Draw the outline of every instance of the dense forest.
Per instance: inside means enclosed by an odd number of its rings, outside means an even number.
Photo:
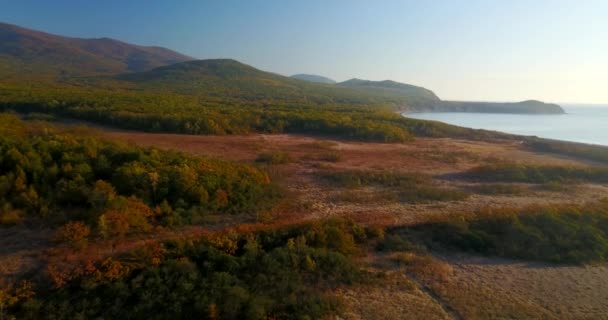
[[[121,236],[127,233],[149,231],[153,225],[178,225],[184,223],[194,223],[209,213],[251,214],[268,207],[278,195],[266,173],[248,165],[191,157],[180,153],[140,148],[123,143],[109,142],[82,131],[62,130],[44,123],[24,123],[14,116],[1,115],[0,123],[0,222],[4,225],[40,220],[57,225],[78,221],[83,223],[100,234]]]
[[[387,109],[358,106],[313,104],[305,101],[298,101],[291,103],[269,99],[263,100],[246,100],[218,97],[188,96],[166,93],[161,95],[148,92],[80,88],[76,86],[32,87],[5,84],[0,91],[0,110],[13,110],[21,113],[36,112],[44,112],[60,116],[86,120],[127,129],[135,129],[145,131],[196,134],[245,134],[258,132],[269,133],[304,133],[332,136],[365,141],[400,142],[406,141],[417,135],[420,136],[484,138],[506,136],[501,134],[462,128],[435,122],[405,118]]]
[[[263,319],[320,319],[329,315],[336,315],[341,309],[341,303],[327,293],[332,289],[364,280],[363,273],[352,258],[360,249],[360,243],[369,237],[376,236],[360,226],[344,220],[330,220],[281,229],[247,233],[222,232],[196,240],[177,240],[143,248],[122,257],[114,258],[97,263],[89,263],[60,273],[52,267],[43,275],[53,289],[42,297],[34,295],[27,287],[14,289],[19,301],[11,306],[11,312],[21,319],[77,319],[100,318],[123,319]]]

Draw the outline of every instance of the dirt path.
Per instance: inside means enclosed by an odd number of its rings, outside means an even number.
[[[431,288],[422,282],[418,280],[414,274],[406,272],[406,276],[417,285],[420,290],[427,296],[436,303],[449,318],[453,320],[465,320],[458,312],[458,311],[451,307],[450,304],[439,295]]]

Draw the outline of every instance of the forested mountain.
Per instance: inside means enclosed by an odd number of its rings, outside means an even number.
[[[44,112],[137,130],[199,134],[243,134],[256,132],[279,133],[291,132],[339,136],[350,139],[381,141],[404,141],[415,135],[448,136],[482,136],[486,134],[442,124],[402,118],[394,110],[419,111],[445,110],[453,105],[443,103],[431,90],[392,81],[371,81],[354,79],[338,84],[326,84],[300,80],[261,70],[231,59],[196,60],[162,48],[136,46],[109,39],[82,39],[61,37],[5,24],[0,27],[0,110],[13,110],[19,112]],[[518,112],[526,112],[525,108],[544,107],[540,104],[518,106]],[[462,106],[457,106],[457,111],[470,111]]]
[[[427,94],[428,90],[403,84],[398,84],[409,88],[408,92],[395,90],[370,92],[356,90],[343,86],[309,82],[259,70],[253,67],[231,59],[212,59],[204,60],[188,61],[137,73],[131,73],[115,76],[115,80],[129,82],[126,84],[118,82],[110,85],[125,87],[134,87],[141,90],[168,91],[181,94],[227,98],[235,98],[259,101],[263,100],[269,103],[287,102],[301,104],[341,104],[390,107],[395,108],[413,108],[417,106],[425,106],[429,108],[439,100],[436,96]],[[102,84],[107,78],[95,79]]]
[[[231,59],[197,60],[165,48],[138,46],[107,38],[95,39],[70,38],[32,30],[0,22],[0,74],[4,81],[21,90],[24,84],[36,83],[40,87],[48,87],[50,91],[63,90],[65,86],[83,88],[108,90],[112,93],[127,91],[144,93],[148,95],[159,93],[193,96],[202,103],[211,98],[233,105],[259,105],[272,106],[288,104],[314,106],[329,105],[383,107],[407,111],[468,111],[527,113],[556,113],[563,112],[559,106],[533,102],[517,104],[444,103],[430,90],[420,87],[388,80],[378,81],[354,79],[335,84],[333,80],[318,76],[302,74],[289,77],[262,71]]]
[[[564,113],[564,110],[557,104],[546,103],[535,100],[527,100],[527,101],[508,103],[486,102],[473,102],[451,101],[443,101],[435,107],[435,111],[464,112],[493,113],[535,114],[557,114]]]
[[[377,81],[364,80],[355,78],[337,84],[338,86],[352,89],[372,95],[387,96],[408,97],[411,102],[407,105],[398,105],[397,107],[402,110],[409,110],[432,109],[440,100],[431,90],[413,85],[396,82],[391,80]]]
[[[362,89],[374,90],[381,91],[388,91],[401,93],[405,95],[417,95],[425,97],[429,99],[438,101],[439,99],[433,92],[427,89],[420,87],[408,84],[400,83],[395,81],[389,80],[377,81],[365,80],[354,78],[337,84],[338,86],[351,88]]]
[[[65,37],[32,30],[0,22],[0,73],[4,77],[29,75],[38,77],[49,76],[61,76],[113,74],[148,70],[157,67],[184,61],[192,60],[192,58],[165,48],[133,45],[109,38],[91,39],[86,39]]]
[[[329,84],[335,84],[336,82],[335,80],[322,76],[318,75],[308,74],[296,74],[291,76],[291,78],[313,82]]]

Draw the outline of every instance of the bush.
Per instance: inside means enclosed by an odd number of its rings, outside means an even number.
[[[49,290],[36,305],[23,300],[9,310],[20,319],[39,319],[76,318],[84,314],[91,318],[126,319],[152,318],[157,319],[177,318],[268,319],[324,319],[337,315],[340,310],[340,302],[329,293],[339,287],[361,280],[361,273],[348,253],[358,250],[354,239],[362,239],[363,229],[352,222],[337,219],[276,230],[247,234],[225,233],[194,240],[174,240],[166,243],[160,248],[150,248],[150,252],[125,255],[124,261],[112,259],[87,264],[68,273],[55,270],[50,275],[59,276],[59,289]]]
[[[384,239],[377,244],[376,249],[380,251],[408,251],[416,249],[416,246],[409,241],[409,239],[398,234],[389,234],[384,237]]]
[[[603,183],[608,182],[608,168],[584,167],[543,166],[539,166],[510,163],[499,163],[491,165],[485,165],[469,170],[461,175],[465,178],[481,181],[488,181],[492,182],[496,181],[513,182],[536,183],[565,182],[574,181],[585,181]]]
[[[559,263],[581,263],[600,262],[608,260],[608,200],[593,205],[577,206],[535,207],[522,210],[504,208],[476,214],[468,217],[462,217],[443,222],[435,222],[391,231],[409,234],[411,241],[419,241],[432,248],[454,248],[484,254],[515,258],[549,261]]]
[[[255,161],[258,162],[270,164],[284,164],[292,162],[293,160],[289,154],[285,152],[268,152],[259,154]]]
[[[88,238],[91,232],[90,229],[84,222],[80,221],[74,221],[66,224],[57,230],[55,234],[55,239],[60,242],[69,244],[75,248],[81,249],[87,246]]]

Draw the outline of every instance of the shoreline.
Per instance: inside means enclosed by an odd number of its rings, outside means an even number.
[[[552,141],[588,145],[608,148],[608,137],[604,137],[599,133],[604,132],[602,120],[604,115],[582,114],[582,116],[595,121],[587,126],[581,124],[578,128],[574,125],[585,120],[581,118],[581,113],[575,112],[570,107],[567,113],[559,114],[527,114],[505,113],[467,112],[450,111],[446,112],[436,112],[402,111],[398,113],[403,117],[420,120],[436,121],[451,125],[474,129],[494,131],[512,135],[543,139]],[[553,121],[549,123],[545,116],[550,116]],[[587,112],[590,107],[573,107],[582,108]],[[567,116],[569,117],[552,117],[557,115]],[[571,133],[570,138],[563,136]],[[608,105],[603,110],[608,111]],[[528,116],[534,116],[533,120]],[[473,119],[479,116],[481,119]],[[472,119],[462,119],[471,117]]]

